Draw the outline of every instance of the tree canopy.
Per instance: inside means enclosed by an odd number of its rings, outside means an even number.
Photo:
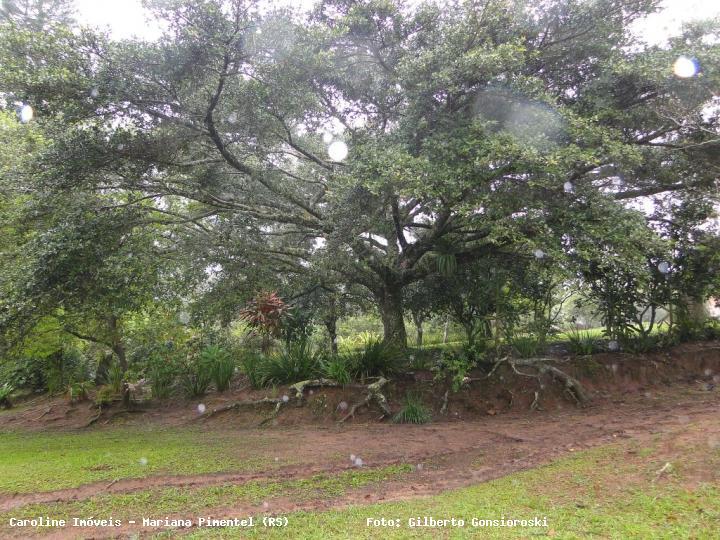
[[[147,4],[168,29],[156,42],[117,41],[90,29],[61,24],[44,33],[7,17],[0,30],[0,86],[7,111],[29,104],[35,116],[27,125],[15,125],[6,114],[1,136],[15,139],[3,160],[2,227],[12,227],[14,270],[3,277],[0,322],[7,340],[22,324],[24,314],[40,315],[58,310],[112,314],[156,298],[167,275],[183,276],[181,295],[230,301],[221,311],[239,313],[242,302],[264,287],[285,290],[290,295],[320,287],[342,294],[360,286],[372,297],[382,319],[386,341],[405,345],[404,292],[413,284],[467,275],[486,283],[482,270],[529,268],[541,261],[600,290],[611,274],[616,296],[633,289],[651,295],[651,279],[663,261],[697,289],[684,288],[683,301],[707,297],[712,278],[690,279],[706,261],[718,265],[714,233],[702,227],[713,213],[720,167],[718,102],[720,46],[714,38],[718,21],[691,23],[665,46],[646,45],[633,30],[633,23],[659,8],[655,0],[501,0],[411,4],[398,0],[322,0],[310,14],[302,15],[244,0],[151,0]]]

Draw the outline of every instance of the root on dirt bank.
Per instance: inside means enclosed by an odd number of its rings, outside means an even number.
[[[251,408],[264,405],[275,405],[272,413],[259,424],[263,425],[277,417],[283,405],[288,405],[293,399],[298,406],[303,404],[305,390],[310,388],[331,387],[347,387],[365,390],[366,394],[364,399],[352,405],[347,415],[338,422],[342,423],[353,417],[358,408],[376,402],[383,412],[383,417],[390,416],[391,412],[387,399],[380,391],[389,381],[382,377],[375,382],[368,385],[351,384],[343,385],[335,380],[322,378],[306,380],[293,384],[289,388],[295,392],[294,396],[284,396],[280,398],[265,397],[257,400],[236,401],[223,406],[214,408],[200,415],[197,419],[206,419],[221,413],[232,410],[237,410],[245,408]]]
[[[590,395],[578,380],[556,367],[550,364],[555,359],[542,357],[523,359],[510,359],[506,357],[497,361],[487,376],[488,379],[497,369],[502,363],[507,362],[513,371],[518,375],[534,378],[539,381],[543,375],[549,375],[554,379],[564,385],[567,394],[581,406],[585,406],[593,400]],[[535,411],[539,406],[539,392],[536,391],[534,400],[530,408]],[[531,373],[522,371],[517,368],[531,368],[537,371]]]
[[[380,418],[388,417],[392,414],[385,396],[380,391],[383,386],[390,381],[382,377],[377,381],[367,386],[367,393],[364,399],[352,405],[347,415],[338,422],[342,423],[354,416],[357,409],[363,406],[369,405],[372,401],[376,402],[383,412],[383,414]]]

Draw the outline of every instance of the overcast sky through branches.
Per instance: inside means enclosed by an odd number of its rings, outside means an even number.
[[[135,35],[145,39],[156,39],[161,33],[162,29],[147,19],[147,13],[142,6],[141,0],[109,0],[100,2],[96,0],[76,0],[79,22],[93,26],[108,27],[114,37],[121,39]],[[664,11],[648,18],[637,25],[638,31],[647,42],[660,44],[668,37],[678,33],[684,21],[707,18],[720,15],[720,0],[664,0]],[[313,0],[267,0],[268,4],[272,3],[279,6],[300,6],[308,8],[314,4]]]

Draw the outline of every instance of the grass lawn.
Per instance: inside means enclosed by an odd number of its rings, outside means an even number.
[[[261,434],[235,435],[200,430],[142,429],[117,428],[111,430],[63,433],[0,433],[0,493],[27,493],[74,487],[91,482],[124,478],[137,478],[153,475],[171,474],[175,475],[233,471],[244,471],[269,468],[275,464],[267,448],[272,442]]]
[[[207,515],[221,516],[240,508],[261,519],[266,501],[271,509],[278,504],[316,502],[341,503],[340,509],[288,512],[288,528],[218,529],[196,529],[158,533],[157,538],[184,536],[192,538],[411,538],[591,538],[704,539],[720,538],[720,448],[695,427],[682,432],[693,436],[682,440],[672,433],[657,434],[644,446],[632,439],[580,452],[543,466],[491,481],[425,498],[412,498],[399,502],[343,507],[344,498],[358,488],[378,486],[387,481],[407,479],[412,485],[413,468],[409,465],[356,469],[329,475],[317,475],[309,478],[259,479],[240,484],[173,488],[158,487],[124,494],[99,493],[85,500],[28,505],[0,514],[0,523],[7,523],[9,518],[30,518],[41,515],[57,519],[75,516],[112,516],[117,519],[170,516],[192,518]],[[81,483],[90,479],[140,476],[162,472],[186,473],[251,466],[233,451],[234,439],[207,432],[197,438],[187,431],[138,432],[118,429],[113,431],[47,435],[33,434],[3,436],[0,447],[4,457],[2,483],[22,491]],[[473,527],[471,519],[528,519],[547,518],[547,527]],[[426,516],[436,519],[465,519],[465,527],[445,528],[410,528],[407,520]],[[400,519],[400,527],[376,528],[365,525],[368,518]],[[112,464],[112,470],[93,470],[93,464]],[[140,456],[147,456],[147,466],[138,464]],[[262,445],[256,442],[251,445],[260,455]],[[267,432],[258,432],[257,437],[269,438]]]
[[[242,532],[245,537],[322,539],[329,538],[525,538],[544,537],[570,539],[597,538],[636,539],[720,539],[720,485],[709,482],[687,487],[682,466],[677,465],[669,476],[658,477],[657,470],[662,467],[662,460],[653,459],[654,449],[642,448],[635,452],[642,457],[643,467],[624,459],[627,449],[621,444],[582,452],[543,467],[511,475],[498,480],[428,498],[388,504],[378,504],[325,512],[299,512],[288,515],[289,525],[287,531],[259,528]],[[497,527],[475,528],[470,525],[472,519],[530,519],[536,517],[547,518],[548,528]],[[466,519],[464,528],[408,528],[408,519],[424,516],[440,519],[453,517]],[[711,467],[720,466],[720,450],[695,448],[690,458]],[[238,536],[238,529],[203,529],[190,534],[189,538],[232,538]],[[401,519],[400,528],[375,528],[366,526],[367,517]]]

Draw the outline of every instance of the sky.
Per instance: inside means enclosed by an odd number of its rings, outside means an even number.
[[[135,36],[149,40],[156,39],[161,33],[161,29],[153,22],[148,21],[146,12],[141,4],[141,0],[76,0],[79,21],[90,26],[107,27],[115,38],[120,39]],[[654,15],[637,24],[636,28],[645,41],[655,44],[662,44],[668,37],[679,33],[682,23],[694,19],[700,19],[720,15],[720,0],[665,0],[663,4],[664,8],[662,12]],[[313,4],[313,0],[272,0],[275,5],[309,7]]]

